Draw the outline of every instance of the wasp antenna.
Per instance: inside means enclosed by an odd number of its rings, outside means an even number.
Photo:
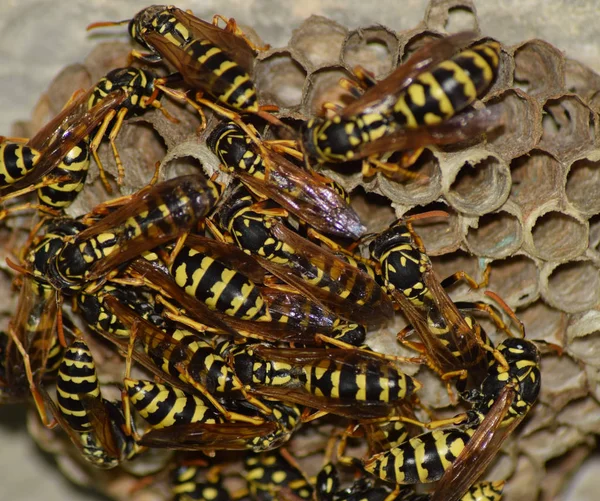
[[[125,20],[117,21],[113,21],[95,22],[90,24],[86,27],[86,31],[90,31],[97,28],[103,27],[118,26],[129,23],[131,19],[127,19]]]

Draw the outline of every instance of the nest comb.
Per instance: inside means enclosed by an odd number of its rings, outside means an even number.
[[[552,499],[595,446],[594,436],[600,431],[599,391],[600,351],[594,348],[600,333],[600,150],[598,146],[598,113],[600,109],[600,77],[543,40],[531,40],[502,49],[500,75],[483,101],[503,104],[509,116],[502,132],[461,145],[427,148],[415,169],[429,178],[427,184],[411,180],[397,182],[380,175],[364,180],[359,172],[345,173],[342,168],[328,173],[353,192],[356,208],[366,215],[370,232],[380,230],[394,218],[409,212],[441,208],[450,214],[448,220],[417,226],[441,278],[461,269],[477,276],[486,262],[492,266],[489,288],[502,296],[524,322],[529,339],[542,339],[564,346],[564,356],[546,355],[542,363],[543,388],[538,402],[522,426],[510,438],[487,476],[508,479],[505,500]],[[411,30],[399,33],[378,25],[351,30],[322,17],[311,17],[296,30],[287,46],[261,53],[256,62],[255,77],[262,102],[277,104],[290,120],[317,114],[323,101],[335,101],[342,91],[337,84],[358,63],[382,79],[427,41],[447,34],[449,11],[458,5],[452,0],[431,2],[423,22]],[[129,123],[116,141],[127,169],[124,191],[133,191],[153,176],[148,166],[161,160],[163,176],[170,177],[202,165],[209,174],[216,168],[215,159],[191,132],[199,122],[174,104],[166,105],[184,124],[170,124],[156,111]],[[31,128],[35,130],[48,112],[56,112],[74,88],[86,86],[114,67],[123,66],[130,47],[119,44],[104,45],[90,55],[84,64],[67,68],[55,81],[37,109]],[[61,467],[76,481],[93,486],[117,499],[166,499],[166,491],[129,495],[130,479],[126,471],[99,472],[86,470],[51,432],[30,421],[31,432],[46,449],[57,455]],[[428,392],[424,397],[435,408],[448,406],[442,387],[426,374],[418,374]],[[72,211],[79,214],[102,200],[102,190],[86,190]],[[390,332],[379,332],[373,344],[390,352]],[[104,151],[101,157],[111,173],[112,158]],[[466,26],[485,38],[473,14],[474,26]],[[459,288],[455,297],[478,295]],[[466,0],[459,6],[474,13],[474,6]]]

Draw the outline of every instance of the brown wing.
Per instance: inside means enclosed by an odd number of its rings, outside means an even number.
[[[199,252],[208,253],[214,258],[228,264],[237,271],[247,276],[252,282],[260,284],[264,283],[266,272],[254,258],[244,252],[234,245],[223,243],[213,239],[193,234],[189,234],[186,239],[185,244]]]
[[[244,69],[247,73],[252,74],[254,61],[254,51],[244,39],[244,38],[224,29],[202,20],[178,8],[172,8],[171,12],[175,18],[183,24],[193,33],[196,38],[209,41],[219,48]]]
[[[427,357],[432,369],[436,370],[440,375],[449,372],[460,369],[457,359],[447,347],[440,340],[436,335],[432,333],[427,322],[425,311],[419,311],[400,291],[394,291],[392,295],[395,302],[399,305],[403,314],[414,329],[425,347]]]
[[[356,150],[355,159],[364,158],[372,155],[403,150],[413,150],[430,145],[453,144],[476,137],[485,132],[503,125],[504,121],[504,114],[499,104],[486,109],[458,114],[438,125],[426,126],[415,128],[402,128],[392,133],[386,135],[375,141],[364,144]]]
[[[383,325],[393,317],[392,303],[381,287],[368,275],[339,258],[327,250],[303,238],[287,228],[281,223],[277,222],[271,227],[274,237],[290,245],[294,250],[294,254],[298,259],[288,265],[277,264],[260,258],[260,264],[279,278],[297,289],[341,317],[363,325],[368,325],[373,327]],[[313,273],[306,267],[311,265],[332,272],[331,281],[342,287],[347,284],[348,289],[344,291],[344,297],[310,283],[302,278],[302,274]]]
[[[415,52],[410,58],[387,77],[369,89],[359,98],[344,108],[340,116],[347,118],[368,111],[375,112],[381,108],[388,109],[396,100],[399,94],[420,74],[454,55],[459,49],[465,46],[475,38],[476,34],[472,32],[461,32],[430,43]]]
[[[154,285],[158,287],[169,296],[175,299],[186,311],[189,316],[201,323],[227,334],[245,337],[274,342],[314,342],[314,336],[310,333],[303,333],[283,323],[269,322],[257,322],[240,320],[217,311],[210,310],[204,303],[186,293],[174,282],[172,278],[156,268],[149,262],[144,259],[137,259],[130,264],[130,268]]]
[[[103,448],[111,457],[118,458],[122,456],[115,433],[115,423],[112,422],[111,417],[105,405],[111,405],[110,403],[106,404],[102,398],[95,398],[88,395],[78,395],[80,401],[87,414],[87,417],[90,422],[93,432],[101,442]]]
[[[139,442],[142,446],[192,451],[203,450],[247,450],[251,448],[250,441],[274,432],[278,426],[274,423],[267,422],[257,425],[249,425],[238,423],[220,423],[216,424],[198,423],[177,425],[148,431]]]
[[[322,232],[352,238],[357,238],[363,233],[365,229],[356,213],[348,204],[331,186],[327,186],[309,172],[297,166],[279,154],[267,150],[268,154],[262,154],[269,173],[262,181],[244,172],[235,171],[235,175],[252,189],[263,194]]]
[[[126,92],[121,89],[116,89],[87,111],[87,102],[93,88],[83,94],[62,111],[40,130],[26,145],[36,149],[42,153],[42,157],[34,170],[28,175],[10,186],[11,187],[2,193],[9,193],[31,185],[43,177],[56,167],[70,150],[82,140],[91,134],[109,112],[117,107],[128,97]]]
[[[316,396],[308,392],[303,388],[263,386],[259,385],[249,390],[249,393],[282,401],[291,402],[311,408],[316,409],[352,419],[369,419],[385,417],[390,413],[393,408],[392,405],[381,402],[368,402],[352,400],[347,400],[335,399],[322,396]]]
[[[57,308],[56,297],[53,291],[48,291],[44,294],[31,277],[24,276],[15,313],[9,325],[9,337],[4,369],[7,388],[6,392],[19,399],[22,392],[28,392],[29,384],[26,379],[25,369],[22,356],[12,338],[18,340],[29,357],[34,383],[39,383],[44,375],[48,354],[53,342],[52,337],[56,335],[55,330]]]
[[[176,239],[182,234],[193,229],[203,215],[197,212],[192,216],[192,205],[198,205],[198,199],[191,200],[188,194],[193,190],[195,199],[206,192],[206,206],[202,209],[208,213],[213,196],[205,179],[201,176],[181,176],[159,184],[141,194],[135,195],[131,201],[110,214],[100,221],[77,235],[76,242],[81,242],[105,232],[115,234],[117,241],[117,250],[95,262],[86,277],[89,281],[97,279],[126,262],[162,244]],[[142,213],[151,217],[142,231],[132,236],[131,225],[126,223]],[[181,190],[185,197],[172,208],[165,198],[170,196],[172,204],[173,192],[185,184],[185,189]],[[186,219],[181,216],[186,213],[190,214]],[[135,225],[140,225],[138,220]]]
[[[476,334],[466,321],[464,317],[436,277],[431,267],[423,274],[423,278],[426,285],[430,290],[434,303],[441,313],[449,328],[454,346],[452,348],[460,351],[462,359],[457,362],[461,365],[455,369],[468,369],[478,361],[486,357],[476,339]]]
[[[508,412],[515,397],[515,390],[513,386],[507,384],[503,389],[498,398],[463,450],[449,468],[445,472],[439,481],[431,497],[431,501],[459,501],[464,494],[486,469],[497,453],[506,437],[518,426],[523,416],[514,420],[506,426],[501,426],[502,421]]]

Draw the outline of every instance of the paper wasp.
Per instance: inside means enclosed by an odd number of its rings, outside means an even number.
[[[83,186],[89,164],[89,137],[111,112],[127,100],[127,92],[121,87],[90,103],[96,88],[92,87],[87,92],[74,94],[63,110],[41,129],[26,143],[5,141],[0,144],[0,188],[3,200],[38,189],[39,211],[54,213],[69,205]]]
[[[459,114],[490,88],[498,70],[500,46],[497,42],[489,41],[463,49],[474,37],[473,33],[464,32],[452,35],[424,46],[381,82],[375,82],[361,68],[356,72],[367,90],[349,105],[338,110],[332,119],[315,118],[309,121],[303,134],[303,145],[308,154],[322,163],[339,163],[369,157],[370,162],[364,162],[364,175],[371,175],[378,170],[391,174],[405,170],[402,166],[376,161],[376,155],[402,150],[419,150],[426,145],[454,143],[473,137],[500,123],[498,113],[490,110]],[[411,158],[417,158],[414,151]]]
[[[292,499],[313,499],[313,487],[300,469],[296,462],[286,450],[281,450],[248,455],[245,462],[246,475],[245,476],[251,496],[255,499],[267,500],[289,499],[284,496],[290,495]]]
[[[55,417],[81,452],[85,459],[100,468],[112,468],[124,461],[132,458],[139,450],[131,436],[124,431],[131,425],[126,425],[124,416],[120,407],[102,397],[94,362],[89,348],[82,339],[75,339],[67,349],[59,368],[57,383],[58,413],[53,405]]]
[[[72,238],[65,240],[61,248],[45,262],[37,273],[59,291],[72,294],[82,288],[86,283],[97,279],[114,270],[132,258],[163,243],[176,239],[182,234],[194,229],[214,205],[220,194],[219,188],[212,182],[198,175],[190,175],[171,179],[130,197],[122,206],[99,221],[80,232]]]
[[[324,248],[320,247],[297,234],[287,226],[282,219],[269,210],[255,205],[251,196],[242,189],[236,189],[221,204],[213,217],[220,228],[227,231],[235,243],[244,251],[258,258],[261,265],[277,277],[343,319],[363,325],[375,326],[383,324],[392,317],[392,306],[390,300],[377,282],[366,273]],[[220,234],[219,230],[212,225],[210,230]]]
[[[261,344],[237,346],[231,346],[225,351],[237,375],[242,382],[252,388],[253,393],[270,398],[295,403],[325,412],[352,418],[372,418],[386,416],[395,404],[409,397],[422,386],[417,381],[401,372],[393,362],[358,349],[288,348],[276,348]]]
[[[296,165],[282,155],[277,153],[267,146],[259,149],[248,135],[234,122],[224,122],[216,126],[207,139],[208,146],[216,154],[225,170],[231,173],[252,191],[276,202],[299,218],[322,232],[353,238],[360,236],[364,230],[358,216],[348,204],[345,192],[330,179],[318,173],[308,171]]]
[[[423,350],[429,366],[446,380],[452,377],[460,377],[462,388],[478,386],[487,373],[487,356],[492,352],[506,366],[500,355],[493,347],[485,332],[468,311],[479,310],[487,312],[498,327],[510,333],[494,309],[486,303],[454,303],[444,288],[459,280],[466,280],[472,288],[481,287],[470,277],[461,271],[440,282],[435,275],[431,262],[418,235],[413,230],[411,217],[394,222],[387,230],[377,235],[370,245],[371,256],[379,262],[383,280],[387,289],[419,336],[424,346]],[[402,332],[398,337],[403,338],[406,332]]]
[[[430,501],[458,501],[490,463],[505,439],[522,420],[536,400],[540,389],[539,351],[532,342],[521,339],[508,338],[497,347],[508,363],[508,370],[490,355],[489,360],[489,372],[479,389],[463,394],[464,398],[474,405],[470,410],[453,418],[428,423],[427,427],[432,428],[453,425],[449,428],[433,430],[412,438],[388,451],[377,454],[364,463],[365,469],[386,481],[401,484],[428,483],[439,480]]]

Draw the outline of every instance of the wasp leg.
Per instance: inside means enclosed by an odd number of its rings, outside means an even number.
[[[404,357],[385,354],[357,347],[348,343],[339,340],[322,334],[316,334],[315,339],[336,347],[356,351],[360,351],[384,360],[394,361],[394,362],[422,364],[425,361],[420,357]]]
[[[239,27],[235,19],[231,18],[228,19],[221,15],[217,14],[213,16],[212,24],[218,27],[219,21],[223,21],[225,24],[225,30],[230,32],[243,39],[248,45],[251,49],[257,52],[268,50],[270,47],[270,45],[259,46],[250,41],[244,33]]]

